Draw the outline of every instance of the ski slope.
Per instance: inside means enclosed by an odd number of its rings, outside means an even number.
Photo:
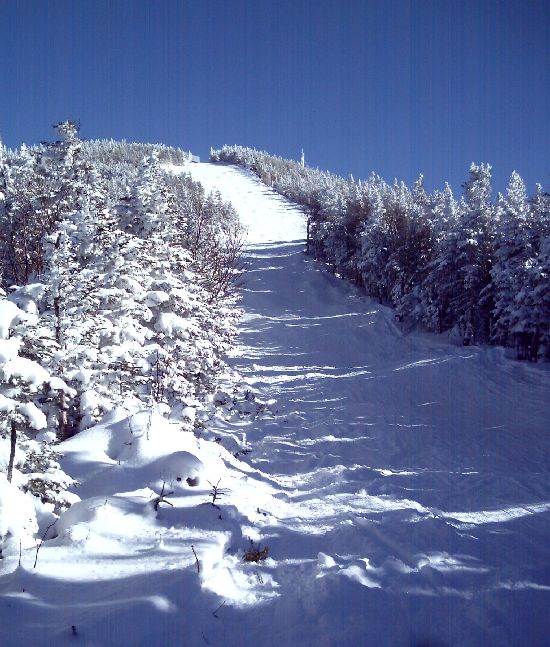
[[[295,518],[272,538],[273,555],[308,560],[320,555],[303,581],[309,600],[302,600],[295,621],[311,624],[304,635],[315,635],[310,644],[548,645],[550,610],[550,375],[546,369],[504,359],[502,348],[460,348],[432,335],[401,335],[391,311],[372,302],[303,255],[303,219],[290,204],[261,185],[251,174],[227,166],[194,165],[193,177],[233,202],[249,229],[248,271],[244,302],[246,317],[234,363],[254,389],[276,399],[280,415],[248,433],[255,443],[251,462],[283,487],[284,498],[296,506]],[[315,629],[319,621],[334,626],[328,639]],[[279,641],[289,645],[298,630],[292,627]],[[328,596],[328,618],[316,605]]]
[[[82,499],[60,518],[53,537],[43,543],[34,569],[35,550],[8,556],[0,564],[0,645],[177,646],[278,647],[282,645],[458,647],[549,644],[550,610],[550,373],[546,368],[507,360],[500,349],[460,348],[437,336],[400,333],[391,311],[371,301],[303,254],[306,222],[300,210],[270,190],[249,173],[228,165],[192,164],[185,168],[194,178],[232,202],[248,230],[242,325],[231,362],[261,405],[258,416],[215,416],[211,433],[200,440],[150,412],[111,417],[63,444],[65,470],[81,482],[76,491]],[[257,564],[242,560],[251,540],[270,553]],[[231,450],[232,437],[246,438],[253,452],[235,459]],[[152,505],[164,482],[170,484],[170,504]],[[224,492],[213,507],[210,484],[218,483]],[[181,475],[201,479],[195,489],[176,479]]]

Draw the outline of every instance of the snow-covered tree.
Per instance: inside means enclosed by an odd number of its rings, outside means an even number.
[[[465,208],[462,214],[462,219],[458,228],[458,238],[457,243],[459,251],[457,271],[460,283],[453,301],[453,307],[458,316],[458,322],[462,330],[472,330],[474,340],[482,342],[489,341],[491,325],[491,314],[494,302],[492,291],[491,271],[493,263],[493,246],[495,235],[495,225],[494,212],[491,202],[491,166],[487,164],[471,164],[469,180],[464,185]]]
[[[550,352],[550,196],[543,192],[539,184],[525,221],[521,220],[518,237],[525,245],[525,250],[519,250],[515,256],[511,254],[505,268],[511,267],[518,273],[517,290],[504,313],[505,320],[517,348],[519,357],[536,361],[540,357],[549,357]],[[502,283],[507,287],[506,275],[503,271]]]
[[[499,215],[499,226],[495,252],[495,264],[491,270],[495,292],[495,307],[493,313],[495,322],[493,330],[494,341],[505,345],[511,342],[513,334],[511,321],[514,316],[515,300],[525,282],[529,259],[533,258],[533,251],[530,230],[530,210],[525,186],[520,176],[515,171],[509,180],[506,197],[499,197],[497,208]]]
[[[458,313],[454,312],[451,306],[456,290],[460,288],[457,279],[457,264],[459,255],[458,244],[458,226],[461,215],[461,205],[454,198],[451,188],[447,183],[443,191],[436,191],[433,198],[430,220],[433,238],[432,259],[427,268],[427,272],[421,286],[422,317],[424,323],[429,330],[439,333],[450,329],[455,325]]]
[[[59,508],[68,505],[69,499],[63,492],[72,481],[69,477],[60,470],[51,444],[56,440],[56,418],[54,413],[60,392],[72,396],[72,391],[59,377],[51,375],[49,371],[33,357],[40,356],[45,360],[49,358],[52,339],[42,330],[31,299],[26,300],[27,311],[21,309],[3,294],[0,299],[0,446],[2,450],[1,469],[7,481]]]

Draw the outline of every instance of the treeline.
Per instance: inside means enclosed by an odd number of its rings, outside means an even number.
[[[436,333],[454,332],[462,337],[464,343],[490,343],[516,348],[518,359],[550,359],[550,195],[537,185],[535,194],[529,197],[521,177],[513,172],[505,194],[492,201],[491,166],[472,164],[460,198],[455,197],[449,185],[432,193],[426,191],[421,177],[409,188],[402,182],[388,183],[374,174],[366,181],[348,180],[252,149],[226,146],[211,153],[211,161],[237,164],[254,172],[265,183],[305,208],[308,219],[308,251],[339,275],[357,284],[382,303],[393,306],[400,320]]]
[[[217,195],[208,195],[189,175],[172,173],[169,165],[187,160],[186,153],[165,147],[119,142],[81,142],[76,124],[64,121],[55,127],[61,139],[50,144],[10,151],[0,146],[0,438],[0,489],[12,483],[60,506],[68,503],[63,491],[71,480],[59,470],[53,444],[99,421],[106,414],[119,409],[128,413],[153,407],[192,430],[197,422],[196,413],[212,395],[218,375],[225,369],[222,357],[231,341],[237,316],[235,283],[238,278],[242,231],[235,211]]]

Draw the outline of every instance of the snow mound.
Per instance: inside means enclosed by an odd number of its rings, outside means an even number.
[[[64,512],[56,523],[57,543],[79,542],[88,541],[93,537],[116,538],[142,532],[145,526],[155,526],[155,513],[150,503],[152,494],[151,490],[145,489],[133,493],[132,497],[115,496],[111,497],[93,497],[73,504],[68,510]]]
[[[161,458],[151,465],[151,470],[158,472],[160,476],[154,483],[155,487],[160,491],[164,482],[168,483],[171,488],[195,487],[198,486],[205,471],[204,463],[199,459],[197,455],[188,451],[178,451]]]

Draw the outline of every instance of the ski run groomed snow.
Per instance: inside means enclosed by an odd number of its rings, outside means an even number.
[[[550,373],[547,368],[509,360],[500,348],[454,346],[448,338],[400,331],[391,311],[372,301],[304,254],[305,215],[243,170],[224,165],[190,164],[182,169],[233,204],[248,230],[240,334],[229,362],[249,387],[254,415],[216,416],[206,437],[199,439],[155,413],[145,411],[128,418],[116,413],[61,445],[63,470],[78,481],[78,501],[57,521],[54,538],[45,540],[38,553],[31,547],[6,555],[0,563],[1,647],[83,646],[196,647],[385,646],[438,647],[541,646],[550,644]],[[246,562],[242,557],[252,546],[267,559]],[[235,459],[231,438],[252,451]],[[171,494],[154,508],[164,483]],[[221,491],[213,506],[213,484]]]

